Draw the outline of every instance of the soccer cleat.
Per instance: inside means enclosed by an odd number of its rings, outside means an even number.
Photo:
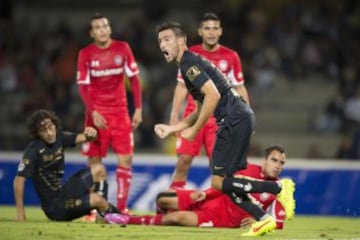
[[[276,223],[275,219],[271,216],[269,216],[264,219],[264,220],[256,222],[252,224],[250,230],[247,232],[242,234],[242,236],[261,236],[265,234],[273,231],[276,227]]]
[[[104,219],[107,223],[112,224],[116,224],[125,225],[129,222],[130,218],[130,216],[125,214],[111,213],[109,213],[105,215]]]
[[[289,178],[285,178],[280,180],[282,186],[282,190],[281,191],[277,196],[277,198],[283,206],[285,210],[286,215],[286,219],[290,220],[294,217],[295,213],[295,200],[294,198],[295,184],[292,179]]]
[[[93,211],[92,209],[89,215],[86,215],[81,219],[85,222],[91,223],[96,222],[97,215],[97,211],[94,209]]]

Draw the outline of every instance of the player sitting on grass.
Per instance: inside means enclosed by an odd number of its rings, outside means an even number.
[[[252,222],[252,217],[237,205],[225,194],[211,188],[205,191],[177,189],[175,192],[163,192],[158,195],[157,202],[158,206],[166,214],[158,214],[154,216],[132,216],[120,214],[107,214],[104,219],[110,223],[127,224],[160,225],[172,225],[202,227],[239,227],[247,225]],[[276,220],[276,229],[282,229],[284,220],[293,218],[295,207],[294,193],[295,189],[295,183],[290,179],[283,179],[279,181],[279,176],[283,169],[286,159],[285,151],[281,146],[276,145],[268,147],[265,151],[265,157],[261,165],[249,164],[246,169],[236,172],[235,176],[241,178],[249,178],[267,181],[275,181],[282,185],[282,191],[276,195],[268,193],[256,193],[254,185],[254,190],[249,190],[249,197],[259,204],[262,208]],[[256,232],[255,228],[249,232]],[[253,188],[250,184],[247,188]],[[254,223],[251,227],[254,228]],[[255,234],[250,236],[257,236]]]
[[[33,139],[25,149],[22,160],[19,164],[17,174],[14,180],[14,190],[17,213],[17,220],[22,221],[26,220],[24,205],[24,200],[25,182],[27,178],[32,178],[36,190],[41,202],[41,206],[47,217],[52,220],[59,221],[69,221],[80,217],[90,213],[90,209],[97,209],[100,215],[104,216],[107,213],[118,213],[118,210],[104,198],[106,190],[106,176],[100,164],[96,167],[89,169],[84,169],[77,172],[64,184],[62,178],[64,174],[64,152],[66,147],[73,147],[77,144],[94,140],[97,136],[97,131],[91,127],[86,127],[83,133],[65,132],[61,130],[61,123],[58,117],[52,111],[44,110],[38,110],[31,115],[28,120],[28,127]]]

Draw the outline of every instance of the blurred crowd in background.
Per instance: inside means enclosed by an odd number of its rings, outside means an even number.
[[[246,83],[252,99],[271,91],[279,76],[297,84],[316,78],[321,79],[324,85],[336,85],[336,90],[321,111],[322,120],[313,123],[312,131],[329,132],[338,137],[345,136],[337,154],[329,157],[360,159],[360,74],[360,2],[355,0],[301,1],[259,1],[255,0],[227,1],[198,0],[183,6],[178,2],[159,1],[154,3],[147,1],[136,1],[138,5],[128,7],[138,9],[137,14],[126,22],[120,22],[110,16],[113,28],[113,37],[128,41],[140,66],[143,91],[143,124],[136,133],[136,151],[159,151],[159,142],[153,134],[153,123],[168,121],[174,87],[176,83],[176,66],[166,64],[159,50],[154,28],[157,23],[170,19],[182,22],[187,30],[189,46],[199,42],[196,30],[199,17],[206,11],[212,11],[220,16],[224,32],[221,43],[237,51],[241,57]],[[16,13],[20,5],[23,9],[30,8],[30,1],[9,1],[5,0],[1,2],[0,37],[0,150],[22,150],[29,139],[25,127],[26,117],[34,110],[40,108],[52,109],[57,112],[63,121],[64,128],[81,131],[83,127],[84,107],[80,100],[75,80],[77,55],[79,49],[90,42],[87,30],[87,21],[91,14],[80,22],[65,18],[51,19],[51,15],[44,15],[34,18],[30,15]],[[107,15],[107,8],[99,8],[102,14]],[[95,7],[88,12],[93,13],[98,9]]]

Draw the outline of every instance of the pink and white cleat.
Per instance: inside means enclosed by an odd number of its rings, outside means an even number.
[[[107,223],[112,224],[116,224],[125,225],[129,222],[130,218],[130,216],[128,215],[116,213],[109,213],[105,215],[104,219]]]

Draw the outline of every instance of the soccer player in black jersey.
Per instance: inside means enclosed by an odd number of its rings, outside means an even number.
[[[289,191],[292,185],[284,182],[254,181],[232,177],[235,171],[246,168],[246,159],[251,137],[255,128],[255,115],[248,103],[231,87],[223,74],[213,64],[201,57],[187,50],[186,35],[180,24],[175,22],[166,22],[157,26],[156,31],[158,35],[158,43],[167,62],[176,62],[184,80],[186,88],[196,102],[197,109],[184,119],[175,125],[156,124],[153,129],[160,138],[164,138],[173,133],[180,131],[181,136],[189,140],[193,140],[199,131],[211,115],[214,114],[218,127],[211,165],[211,183],[212,187],[225,193],[239,206],[251,214],[257,221],[244,236],[255,236],[262,235],[275,229],[276,224],[274,219],[249,199],[248,194],[253,191],[273,193],[285,201],[290,198]]]
[[[52,220],[59,221],[69,221],[90,213],[90,209],[97,209],[100,216],[111,212],[115,213],[119,211],[105,199],[107,188],[106,176],[100,164],[95,167],[81,170],[71,176],[67,182],[63,184],[64,166],[64,152],[66,147],[73,147],[77,144],[93,140],[97,137],[97,130],[91,127],[86,127],[83,133],[66,132],[61,130],[61,122],[54,112],[46,110],[36,110],[28,119],[28,128],[33,138],[24,151],[23,158],[19,164],[17,174],[14,180],[14,192],[17,211],[17,220],[22,221],[26,220],[24,202],[25,182],[27,178],[32,178],[36,190],[41,202],[41,206],[47,217]]]

